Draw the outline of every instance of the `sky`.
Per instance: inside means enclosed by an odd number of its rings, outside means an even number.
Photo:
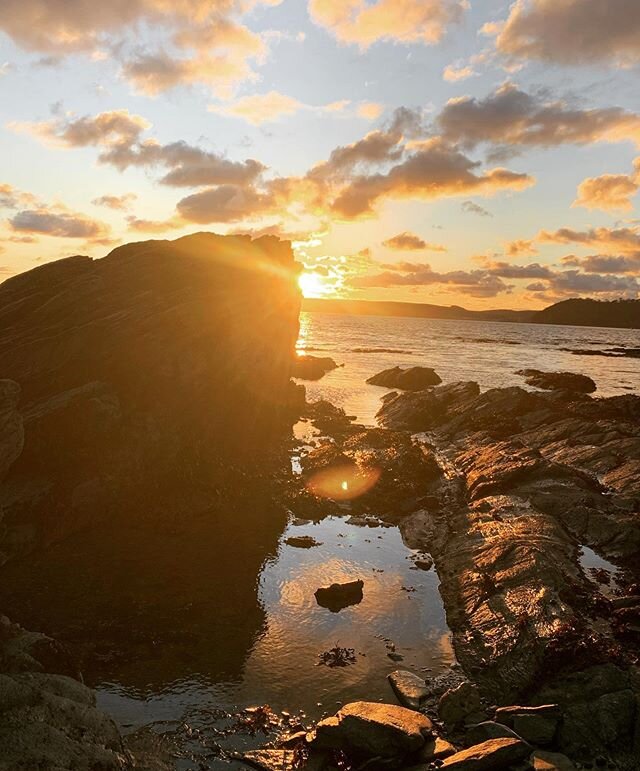
[[[638,298],[640,283],[640,3],[635,0],[109,0],[0,0],[0,279],[76,253],[100,258],[120,244],[154,238],[171,239],[195,232],[271,234],[290,240],[305,269],[301,282],[306,295],[461,305],[470,308],[540,308],[569,297]]]

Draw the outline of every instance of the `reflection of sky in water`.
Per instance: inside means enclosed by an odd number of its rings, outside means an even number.
[[[278,557],[264,566],[258,590],[268,621],[248,655],[241,683],[210,683],[206,672],[199,673],[145,699],[128,697],[126,680],[118,685],[104,685],[99,689],[99,703],[123,725],[137,726],[159,720],[181,719],[192,710],[240,707],[268,702],[275,710],[305,710],[312,718],[335,710],[337,704],[360,698],[394,700],[385,676],[396,668],[407,668],[428,675],[427,668],[437,673],[453,660],[436,574],[414,569],[410,551],[404,546],[397,528],[365,528],[346,524],[342,518],[329,518],[317,524],[289,527],[282,537],[311,535],[324,545],[304,550],[282,543]],[[364,581],[363,602],[334,614],[316,604],[314,593],[318,587],[359,578]],[[333,669],[318,664],[318,654],[336,645],[355,648],[358,654],[356,665]],[[386,637],[405,659],[398,663],[389,659]]]
[[[372,426],[384,389],[366,384],[364,380],[383,369],[395,366],[407,367],[419,365],[433,367],[446,383],[461,380],[476,380],[483,389],[516,385],[525,386],[523,378],[514,373],[523,368],[583,373],[593,378],[598,387],[596,395],[607,396],[637,391],[640,387],[640,359],[574,355],[562,348],[599,350],[611,347],[638,347],[638,330],[432,319],[381,317],[351,317],[326,314],[302,313],[300,317],[300,337],[298,346],[317,356],[330,356],[344,366],[330,372],[317,382],[305,382],[309,400],[325,398],[358,417],[359,421]]]

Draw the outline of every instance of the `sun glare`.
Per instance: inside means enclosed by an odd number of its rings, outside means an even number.
[[[304,297],[309,298],[322,296],[331,292],[331,288],[325,285],[321,276],[316,273],[310,272],[304,272],[299,276],[298,281],[299,285]]]

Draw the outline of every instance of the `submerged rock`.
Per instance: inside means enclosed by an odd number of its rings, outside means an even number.
[[[589,394],[594,392],[597,387],[594,381],[588,376],[581,374],[566,372],[546,372],[535,369],[524,369],[516,372],[516,374],[522,375],[528,385],[545,390],[564,390],[579,393]]]
[[[298,355],[294,360],[292,367],[292,376],[300,379],[314,381],[321,379],[327,373],[338,368],[337,363],[330,357],[317,357],[309,355]]]
[[[409,671],[405,670],[397,670],[388,675],[388,679],[391,686],[398,699],[403,706],[415,710],[419,710],[425,700],[429,696],[430,692],[425,683],[424,679]]]
[[[368,384],[391,388],[396,388],[409,391],[419,391],[432,386],[439,385],[442,381],[435,371],[431,368],[417,366],[404,370],[399,367],[384,370],[367,379]]]
[[[366,702],[354,702],[343,707],[332,717],[323,720],[318,723],[311,743],[313,747],[323,749],[340,749],[369,757],[400,758],[421,748],[425,742],[433,737],[433,725],[427,717],[415,711],[394,705]]]
[[[318,605],[328,609],[332,612],[338,612],[347,607],[358,604],[362,601],[364,582],[361,580],[344,583],[335,583],[327,587],[322,587],[317,589],[314,594]]]

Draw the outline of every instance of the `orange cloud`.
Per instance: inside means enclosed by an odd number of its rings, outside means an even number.
[[[616,174],[605,174],[597,177],[587,178],[578,186],[577,197],[572,205],[584,207],[590,209],[600,209],[606,211],[628,211],[633,209],[633,205],[630,199],[640,190],[640,158],[634,162],[635,171],[632,175]]]
[[[326,28],[341,42],[357,44],[363,49],[380,40],[390,40],[406,43],[434,44],[440,41],[450,26],[460,22],[468,6],[467,0],[379,0],[370,4],[363,0],[309,0],[309,13],[315,23]]]
[[[446,252],[447,248],[441,245],[428,243],[416,234],[406,231],[384,241],[382,245],[390,249],[403,251],[420,250],[427,250],[439,252]]]
[[[640,4],[634,1],[621,3],[605,3],[601,0],[517,0],[511,7],[505,23],[485,25],[485,32],[496,36],[497,51],[510,59],[528,59],[567,65],[583,65],[592,66],[596,61],[622,66],[631,66],[640,62]]]

